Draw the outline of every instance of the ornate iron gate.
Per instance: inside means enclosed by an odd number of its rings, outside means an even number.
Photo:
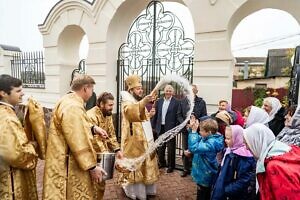
[[[161,78],[163,76],[169,74],[179,74],[185,77],[192,82],[193,74],[194,40],[185,37],[184,29],[182,24],[176,15],[169,11],[164,11],[164,6],[159,0],[152,0],[142,14],[135,19],[129,30],[126,43],[122,44],[119,49],[118,56],[117,89],[117,96],[118,102],[117,106],[118,120],[117,127],[118,133],[118,137],[120,137],[121,128],[120,99],[120,91],[124,90],[126,77],[133,74],[137,74],[142,77],[144,93],[149,94]]]

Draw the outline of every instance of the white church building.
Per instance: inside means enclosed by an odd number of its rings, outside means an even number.
[[[199,87],[199,96],[203,97],[207,104],[208,112],[214,112],[219,99],[227,99],[231,101],[234,62],[230,42],[234,30],[241,20],[253,13],[262,9],[271,8],[282,10],[288,12],[300,23],[300,0],[294,0],[171,0],[161,1],[139,0],[95,0],[91,2],[83,0],[64,0],[58,2],[49,12],[43,23],[38,26],[43,37],[45,81],[44,88],[26,88],[25,92],[39,100],[46,107],[51,108],[59,98],[68,91],[72,72],[79,62],[79,48],[82,38],[86,35],[89,45],[85,72],[93,77],[96,82],[95,90],[97,94],[104,91],[112,92],[116,97],[122,86],[124,78],[131,73],[139,73],[146,82],[151,78],[150,84],[154,84],[162,75],[170,73],[178,73],[187,77]],[[185,37],[184,28],[180,23],[181,19],[173,15],[171,11],[165,11],[162,6],[164,2],[176,2],[187,8],[192,18],[194,34],[192,39]],[[1,74],[10,70],[0,66]],[[156,71],[151,68],[159,67]]]

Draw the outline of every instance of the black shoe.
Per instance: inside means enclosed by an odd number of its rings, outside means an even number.
[[[156,194],[147,194],[147,199],[155,199],[156,198]]]
[[[173,169],[172,168],[168,168],[166,172],[168,173],[172,173],[173,171]]]
[[[168,167],[165,165],[167,164],[163,165],[159,165],[159,169]]]
[[[185,177],[191,173],[188,171],[182,171],[180,175],[181,177]]]

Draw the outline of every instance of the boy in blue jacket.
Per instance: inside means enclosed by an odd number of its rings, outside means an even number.
[[[193,179],[197,184],[197,200],[210,200],[211,187],[216,176],[218,171],[218,164],[216,158],[217,153],[223,149],[224,145],[224,140],[222,135],[217,132],[218,128],[218,124],[215,120],[206,117],[200,124],[200,136],[197,130],[199,126],[199,121],[193,117],[192,117],[190,121],[190,127],[188,139],[188,151],[185,151],[185,154],[193,153],[194,155],[192,163],[192,174]]]

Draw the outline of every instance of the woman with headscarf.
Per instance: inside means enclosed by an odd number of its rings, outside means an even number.
[[[215,118],[218,124],[218,132],[222,134],[224,137],[225,133],[225,129],[227,125],[228,127],[231,123],[232,125],[233,120],[230,114],[226,111],[221,111],[216,114]]]
[[[296,111],[295,113],[295,108],[291,107],[287,110],[287,114],[285,116],[285,126],[279,134],[278,133],[277,139],[280,141],[285,143],[289,145],[295,145],[300,146],[300,107],[297,107]]]
[[[274,135],[270,129],[262,124],[256,123],[244,130],[244,140],[247,146],[257,160],[256,172],[259,186],[260,196],[260,200],[293,199],[300,199],[300,148],[296,146],[288,146],[288,145],[276,140]]]
[[[245,123],[245,128],[246,128],[255,123],[260,123],[265,125],[268,126],[269,118],[269,116],[267,112],[263,109],[255,106],[251,106],[251,107],[246,109],[246,111],[244,115]]]
[[[284,120],[285,122],[284,116],[285,110],[282,106],[280,102],[277,98],[273,97],[268,97],[264,99],[262,108],[269,114],[269,120],[268,124],[270,129],[271,129],[275,136],[277,136],[284,127]]]
[[[232,109],[231,105],[229,102],[226,107],[226,111],[232,116],[233,122],[232,124],[235,125],[241,125],[239,126],[244,127],[245,122],[241,113],[241,112],[235,109]]]
[[[245,145],[243,142],[243,128],[238,125],[232,125],[226,127],[225,136],[225,142],[227,145],[226,151],[222,162],[220,171],[217,179],[214,186],[211,199],[214,200],[228,200],[241,199],[241,197],[246,200],[254,199],[255,195],[255,170],[256,162],[253,156],[249,150],[247,150]]]

